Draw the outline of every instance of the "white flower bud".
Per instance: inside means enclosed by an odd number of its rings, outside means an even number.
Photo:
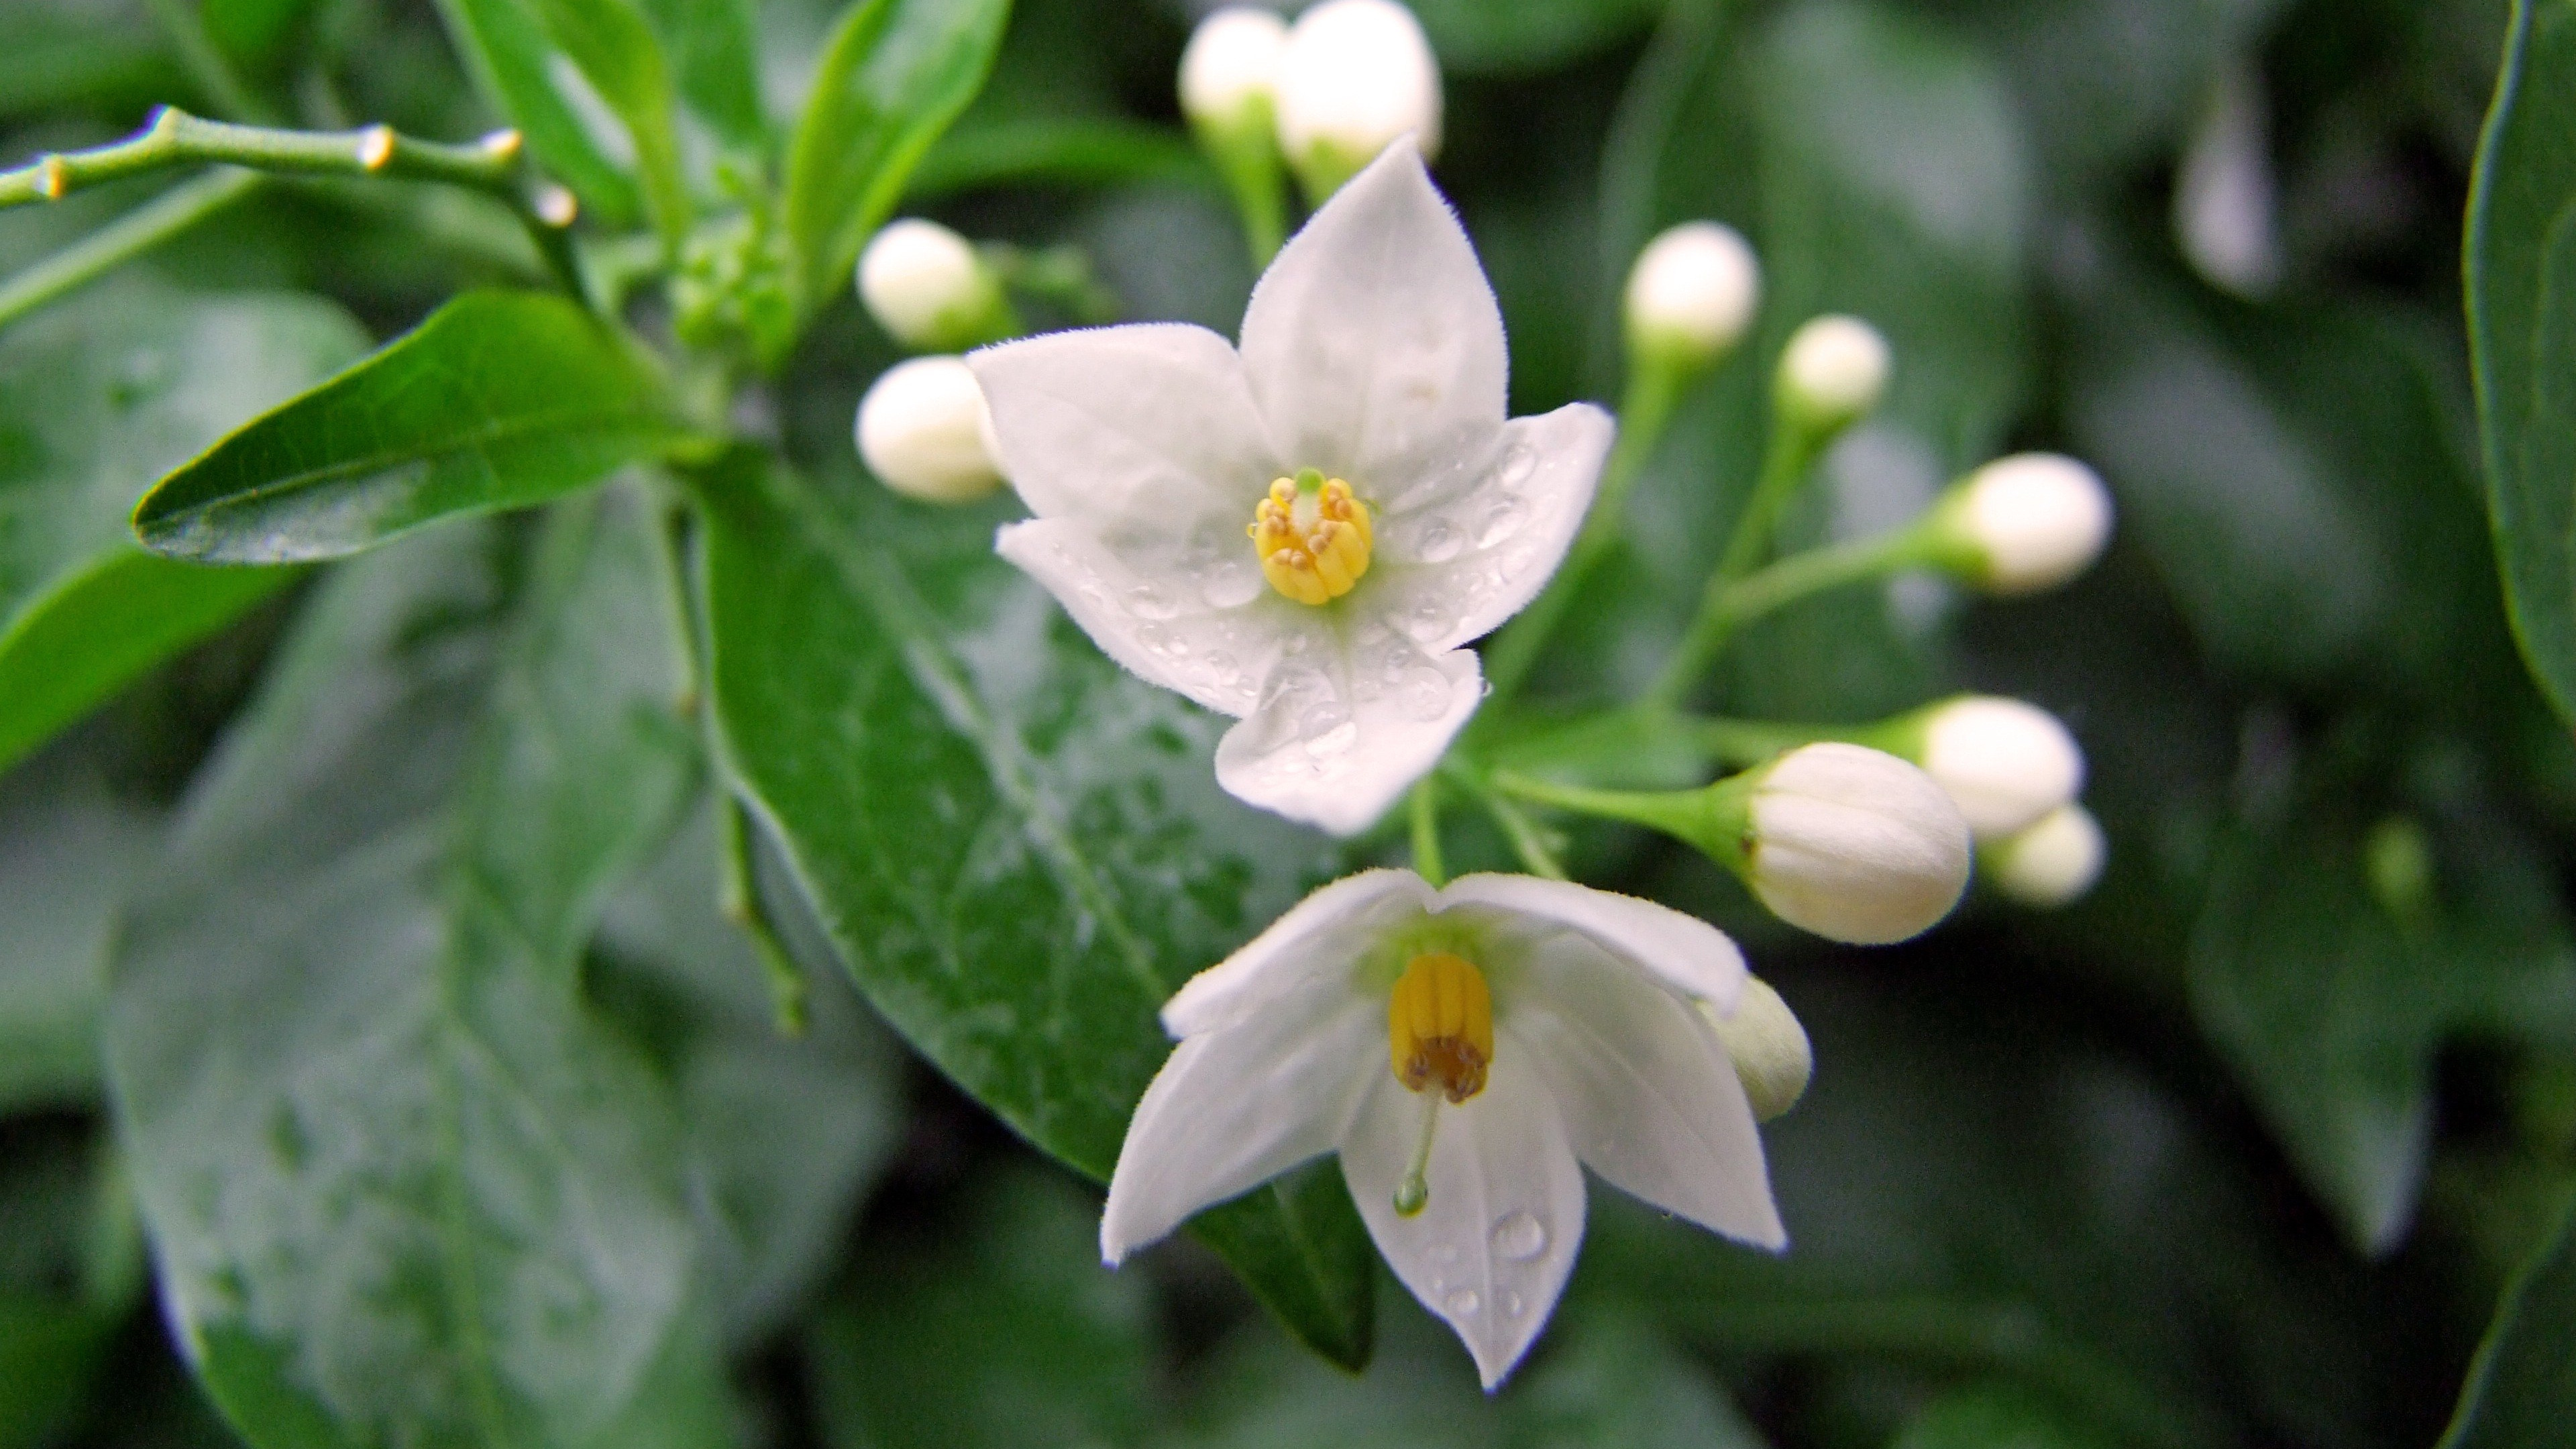
[[[2055,809],[2025,829],[1987,847],[1983,853],[1988,879],[2007,898],[2032,907],[2051,909],[2066,906],[2089,891],[2100,875],[2106,856],[2106,841],[2098,823],[2080,804],[2069,803]]]
[[[1946,916],[1965,888],[1971,861],[1969,831],[1951,797],[1923,771],[1892,755],[1852,744],[1827,742],[1803,746],[1756,774],[1747,810],[1746,880],[1756,895],[1781,919],[1830,939],[1858,944],[1888,944],[1919,934]]]
[[[1316,205],[1400,137],[1410,134],[1427,160],[1439,147],[1443,97],[1439,70],[1427,40],[1410,10],[1392,0],[1325,0],[1304,12],[1289,31],[1275,89],[1278,145]]]
[[[858,448],[869,469],[894,491],[926,502],[961,503],[989,494],[1001,481],[991,437],[989,413],[980,387],[966,363],[953,356],[911,358],[885,371],[868,390],[858,410],[855,429]]]
[[[887,333],[906,346],[946,351],[998,340],[1015,330],[1001,321],[1009,313],[999,282],[965,238],[946,227],[921,219],[902,219],[883,227],[871,240],[860,258],[857,274],[859,294],[869,313]]]
[[[1768,1122],[1786,1113],[1802,1096],[1812,1076],[1812,1047],[1803,1028],[1775,989],[1757,978],[1746,977],[1733,1013],[1724,1015],[1711,1003],[1702,1000],[1700,1007],[1725,1049],[1758,1121]]]
[[[1988,696],[1961,696],[1920,713],[1920,746],[1911,753],[1927,774],[1949,794],[1975,836],[1981,840],[2012,834],[2074,799],[2082,784],[2085,766],[2081,750],[2063,724],[2047,711],[2018,700]]]
[[[1792,335],[1781,357],[1776,384],[1779,407],[1800,425],[1818,431],[1840,429],[1875,409],[1883,396],[1891,366],[1891,352],[1883,336],[1868,323],[1847,315],[1828,315],[1809,320]]]
[[[1960,559],[1959,570],[1980,587],[1998,594],[2027,593],[2059,585],[2082,572],[2101,554],[2111,531],[2113,512],[2109,493],[2093,470],[2077,460],[2054,454],[2027,453],[1996,460],[1981,467],[1946,497],[1935,521]]]
[[[1183,114],[1195,125],[1229,130],[1251,119],[1269,127],[1275,84],[1288,37],[1286,22],[1269,10],[1233,5],[1210,13],[1195,29],[1183,53],[1177,86]]]
[[[1624,297],[1624,321],[1632,349],[1688,367],[1704,366],[1735,346],[1749,325],[1759,299],[1760,269],[1751,247],[1737,231],[1712,221],[1697,221],[1674,226],[1655,237],[1639,255],[1628,276]]]

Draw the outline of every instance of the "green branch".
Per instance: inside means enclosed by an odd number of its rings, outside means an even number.
[[[0,208],[58,200],[79,189],[186,165],[217,163],[279,175],[380,177],[437,182],[481,191],[513,209],[558,279],[577,297],[586,297],[566,231],[578,210],[571,194],[558,185],[536,181],[525,164],[520,133],[504,129],[469,145],[451,145],[408,138],[383,125],[342,132],[291,131],[205,120],[164,106],[143,131],[121,142],[81,151],[47,154],[22,167],[0,173]]]
[[[1938,563],[1940,541],[1922,523],[1890,533],[1796,554],[1740,578],[1722,569],[1710,579],[1698,613],[1668,664],[1644,697],[1650,707],[1668,711],[1680,708],[1694,684],[1704,677],[1737,627],[1789,604],[1832,588],[1884,577],[1907,568]]]

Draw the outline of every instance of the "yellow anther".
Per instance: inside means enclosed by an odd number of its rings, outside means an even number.
[[[1369,569],[1374,530],[1368,506],[1355,497],[1345,479],[1325,479],[1318,469],[1305,469],[1295,478],[1275,479],[1248,529],[1265,577],[1278,592],[1301,603],[1318,606],[1349,592]]]
[[[1451,1104],[1460,1103],[1482,1091],[1494,1050],[1491,1007],[1485,979],[1475,966],[1462,958],[1442,951],[1414,956],[1393,988],[1388,1007],[1392,1072],[1407,1089],[1419,1093],[1435,1085]]]

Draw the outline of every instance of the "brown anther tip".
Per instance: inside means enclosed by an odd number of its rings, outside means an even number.
[[[506,162],[517,157],[523,147],[523,137],[521,132],[514,128],[504,128],[485,135],[478,144],[483,151],[493,159]]]
[[[391,126],[380,124],[362,131],[357,148],[357,158],[364,169],[370,172],[380,171],[392,160],[397,140]]]
[[[68,190],[68,167],[60,155],[48,155],[38,164],[35,186],[36,191],[47,200],[59,200]]]

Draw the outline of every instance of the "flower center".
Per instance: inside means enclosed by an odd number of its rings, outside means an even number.
[[[1391,1067],[1398,1082],[1424,1098],[1421,1126],[1413,1159],[1396,1192],[1393,1206],[1407,1218],[1421,1211],[1428,1199],[1426,1173],[1441,1101],[1460,1104],[1483,1090],[1494,1048],[1490,997],[1482,973],[1462,956],[1436,950],[1413,956],[1391,992],[1389,1006]]]
[[[1320,470],[1307,467],[1293,478],[1276,478],[1248,527],[1264,576],[1278,592],[1303,604],[1320,605],[1349,592],[1369,568],[1373,538],[1370,509],[1355,497],[1345,479],[1326,479]]]

